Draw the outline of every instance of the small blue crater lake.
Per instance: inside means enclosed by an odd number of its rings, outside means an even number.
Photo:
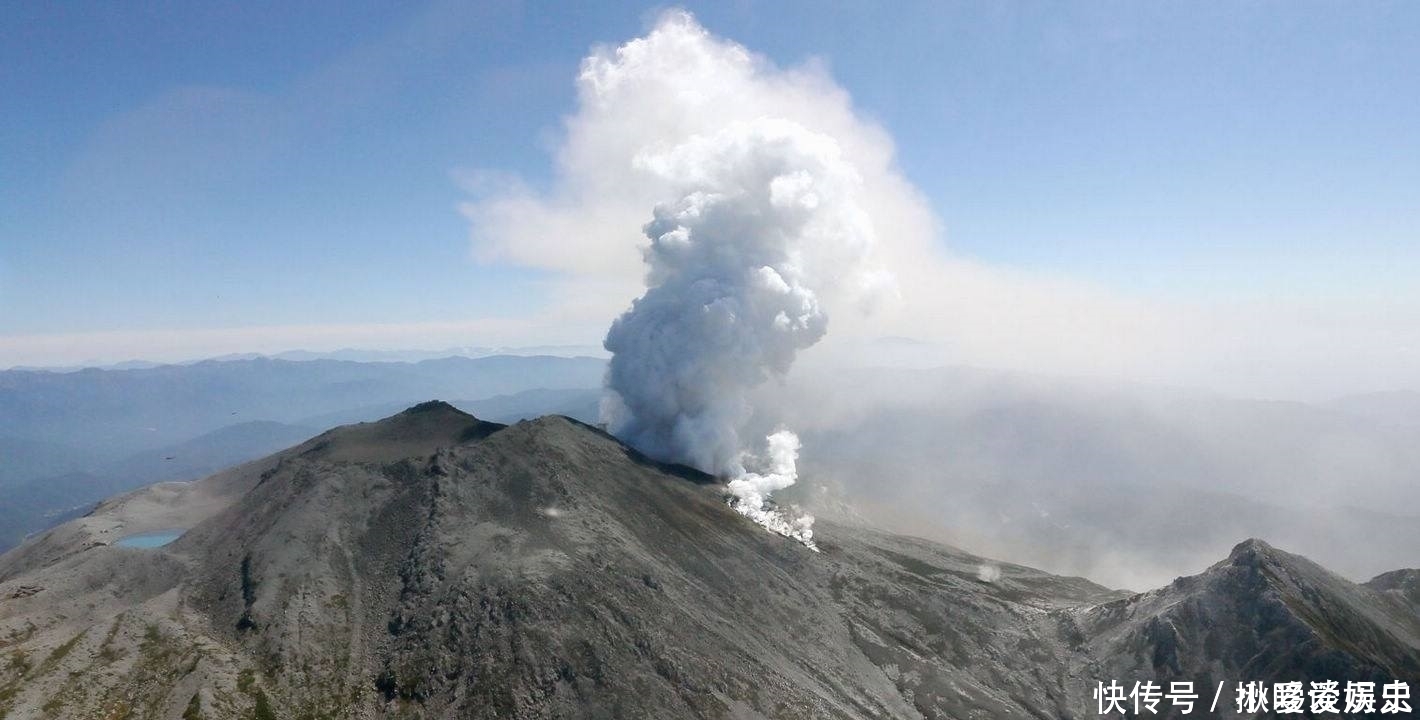
[[[114,544],[118,546],[136,548],[156,548],[169,544],[184,533],[185,529],[170,529],[126,536],[117,540]]]

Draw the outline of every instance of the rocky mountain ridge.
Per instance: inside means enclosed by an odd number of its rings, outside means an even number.
[[[1416,571],[1397,571],[1358,585],[1259,541],[1248,541],[1205,573],[1135,595],[984,558],[939,543],[822,522],[816,552],[765,531],[729,509],[716,478],[650,460],[595,428],[557,416],[501,427],[435,401],[380,421],[338,428],[290,449],[194,483],[167,483],[123,496],[0,557],[0,717],[306,718],[397,717],[523,718],[602,717],[812,718],[1094,717],[1097,681],[1394,680],[1420,681],[1420,624],[1416,611]],[[127,548],[114,541],[135,532],[187,528],[179,540],[159,549]]]

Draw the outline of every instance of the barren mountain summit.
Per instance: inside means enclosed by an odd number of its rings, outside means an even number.
[[[157,485],[113,500],[0,558],[0,717],[302,718],[395,717],[522,718],[1082,717],[1092,715],[1097,680],[1306,680],[1341,671],[1416,680],[1420,646],[1409,576],[1401,573],[1357,586],[1302,559],[1250,540],[1214,569],[1138,596],[979,557],[938,544],[830,523],[819,525],[819,553],[763,529],[728,506],[724,484],[695,470],[652,461],[595,428],[557,415],[505,426],[485,422],[435,401],[376,422],[338,428],[276,455],[194,482]],[[123,538],[160,529],[182,536],[161,548],[125,547]]]

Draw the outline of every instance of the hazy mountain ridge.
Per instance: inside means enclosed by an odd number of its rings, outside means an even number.
[[[1370,393],[1340,398],[1328,404],[1329,407],[1356,417],[1364,418],[1381,428],[1399,434],[1412,436],[1420,430],[1420,391],[1391,391]]]
[[[1420,570],[1410,569],[1404,569],[1384,573],[1372,579],[1366,585],[1376,591],[1390,594],[1401,601],[1410,604],[1420,615]]]
[[[399,349],[346,348],[324,351],[316,351],[299,349],[270,353],[237,353],[186,360],[165,362],[137,359],[114,362],[92,361],[69,365],[38,366],[34,365],[18,365],[0,370],[57,373],[69,373],[87,370],[117,370],[148,369],[166,366],[188,366],[210,361],[221,362],[263,359],[290,361],[330,360],[360,362],[402,362],[406,363],[457,357],[474,359],[492,356],[531,356],[602,357],[606,351],[599,346],[569,345],[495,347],[481,346],[459,346],[433,350]]]
[[[914,369],[835,371],[835,393],[801,392],[791,379],[784,421],[801,431],[805,479],[795,499],[811,505],[824,500],[820,485],[886,527],[976,548],[1066,574],[1087,574],[1121,586],[1146,587],[1207,566],[1243,536],[1269,537],[1357,580],[1420,558],[1420,520],[1414,516],[1420,449],[1400,427],[1420,420],[1420,408],[1411,416],[1405,391],[1318,404],[1241,400],[1163,388],[1137,387],[962,368]],[[189,440],[199,428],[267,419],[317,429],[387,416],[427,396],[451,397],[459,408],[502,423],[551,413],[597,421],[603,360],[519,357],[415,364],[261,361],[210,362],[199,367],[47,376],[46,392],[71,404],[43,426],[16,421],[4,428],[8,436],[22,429],[37,438],[0,438],[0,482],[46,481],[45,504],[0,485],[0,514],[55,517],[139,482],[179,477],[157,474],[120,485],[101,485],[109,465],[141,451],[160,452],[159,433]],[[129,432],[118,442],[87,444],[113,426],[136,426],[132,413],[111,414],[104,404],[137,389],[159,395],[144,401],[166,431]],[[375,378],[387,388],[418,378],[384,400],[349,388]],[[95,383],[113,385],[110,395],[91,397],[80,389]],[[462,393],[471,386],[505,388],[488,397]],[[280,417],[263,418],[254,407],[270,401]],[[227,462],[255,458],[284,444],[272,444]],[[0,394],[0,415],[17,415]],[[488,370],[497,382],[466,378]],[[62,488],[84,491],[48,501]],[[84,472],[100,485],[86,492]],[[292,382],[311,382],[312,388],[291,390]],[[12,537],[42,527],[30,523]]]
[[[0,436],[0,493],[5,492],[8,488],[35,478],[79,471],[93,463],[94,458],[87,457],[83,449],[51,440],[34,439]]]
[[[1120,585],[1144,587],[1204,568],[1242,537],[1265,536],[1300,550],[1357,580],[1420,559],[1420,484],[1420,446],[1355,414],[1303,403],[1244,400],[1184,391],[953,368],[925,370],[879,370],[850,372],[831,397],[790,387],[782,404],[795,409],[786,422],[799,429],[804,445],[803,471],[811,483],[825,484],[874,520],[899,531],[922,534],[1071,574],[1087,574]]]
[[[492,356],[474,359],[455,357],[409,363],[366,363],[329,360],[293,361],[265,359],[200,362],[192,365],[126,370],[85,370],[65,374],[17,371],[0,372],[0,423],[11,436],[36,439],[81,438],[84,445],[99,451],[126,453],[182,441],[242,420],[265,420],[292,423],[308,416],[382,402],[409,403],[434,394],[450,397],[482,398],[545,387],[599,387],[605,362],[598,359],[543,356]]]
[[[267,421],[253,421],[229,426],[174,445],[140,452],[120,460],[77,471],[29,480],[0,490],[6,501],[0,508],[0,553],[16,545],[27,534],[45,529],[62,517],[85,509],[109,496],[158,482],[200,478],[244,461],[273,452],[316,434],[316,429]]]
[[[413,363],[360,363],[330,360],[295,361],[254,358],[114,370],[89,369],[70,373],[0,371],[0,461],[0,552],[16,544],[22,537],[107,496],[152,482],[196,478],[272,452],[340,423],[380,418],[429,396],[471,397],[466,406],[490,417],[514,419],[553,412],[586,413],[563,401],[572,390],[549,390],[545,388],[598,388],[605,361],[595,359],[542,356],[491,356],[478,358],[450,357]],[[365,412],[373,401],[377,410]]]
[[[1305,680],[1320,667],[1420,680],[1420,630],[1406,595],[1414,570],[1355,585],[1302,559],[1250,541],[1203,574],[1139,596],[986,559],[936,543],[822,522],[818,554],[750,523],[725,505],[723,488],[697,472],[652,463],[594,428],[555,416],[505,427],[476,420],[443,403],[429,403],[380,422],[336,429],[276,455],[194,483],[160,485],[117,498],[0,559],[0,634],[11,663],[0,675],[0,706],[21,718],[47,705],[59,717],[84,717],[117,709],[170,718],[198,706],[203,717],[791,717],[1090,716],[1095,680],[1186,678]],[[147,529],[191,525],[193,529],[163,551],[110,547],[114,537]]]

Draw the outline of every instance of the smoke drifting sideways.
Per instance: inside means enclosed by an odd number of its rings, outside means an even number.
[[[764,456],[748,453],[741,433],[754,412],[749,395],[754,388],[788,372],[798,352],[818,342],[828,331],[828,318],[821,299],[847,283],[859,289],[883,283],[867,264],[875,238],[869,216],[856,202],[863,181],[832,138],[783,118],[732,122],[715,133],[696,135],[674,146],[641,153],[633,162],[672,189],[671,198],[655,206],[652,221],[642,229],[651,242],[644,249],[647,291],[610,328],[604,345],[611,353],[603,415],[612,432],[653,456],[684,463],[728,479],[733,507],[762,526],[812,547],[812,516],[790,516],[770,505],[770,495],[795,483],[799,440],[786,428],[769,435]]]

